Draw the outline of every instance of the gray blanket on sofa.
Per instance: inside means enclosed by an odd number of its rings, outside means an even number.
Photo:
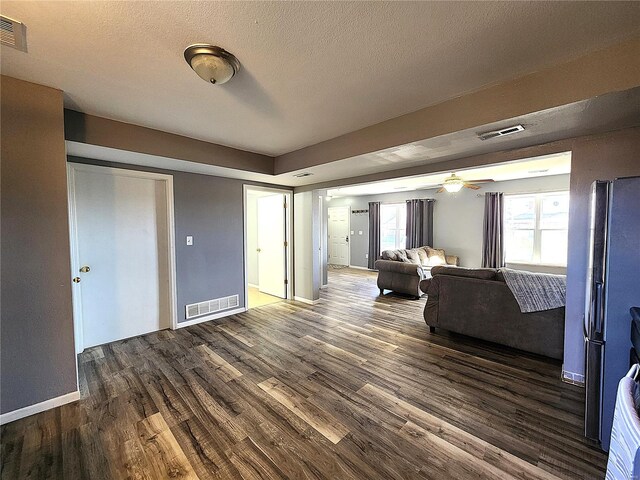
[[[526,313],[553,309],[565,306],[566,302],[566,276],[528,272],[505,268],[499,269],[503,275],[506,283],[512,292],[520,308],[521,312]]]

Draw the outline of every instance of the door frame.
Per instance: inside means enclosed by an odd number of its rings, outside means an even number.
[[[327,211],[327,230],[326,234],[327,238],[327,264],[332,264],[329,262],[330,240],[329,242],[330,220],[330,216],[329,214],[331,209],[346,208],[347,210],[347,235],[348,239],[347,252],[348,256],[347,261],[347,267],[350,267],[351,251],[351,234],[350,225],[351,209],[350,205],[342,205],[340,206],[328,206]]]
[[[112,175],[156,180],[165,182],[167,222],[167,249],[169,272],[169,306],[170,328],[174,330],[178,328],[177,305],[175,246],[174,196],[173,183],[173,176],[171,175],[126,169],[78,163],[67,162],[67,182],[69,213],[70,245],[71,253],[71,277],[75,277],[80,267],[78,242],[76,196],[75,187],[75,173],[79,171],[104,173]],[[77,355],[84,350],[83,343],[82,298],[72,287],[72,301],[74,325],[74,345]]]
[[[294,270],[293,265],[293,208],[293,191],[285,189],[253,185],[249,184],[243,184],[243,237],[244,283],[245,310],[249,310],[248,289],[248,266],[247,235],[247,199],[249,190],[269,192],[276,194],[285,194],[287,205],[285,219],[285,240],[287,244],[285,256],[286,262],[285,274],[287,282],[286,295],[286,300],[293,300],[294,296],[294,292],[293,288],[294,282],[293,274]]]

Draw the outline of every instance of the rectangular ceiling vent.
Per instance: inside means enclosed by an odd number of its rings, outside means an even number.
[[[313,173],[307,172],[301,172],[303,173],[294,174],[293,177],[300,178],[301,178],[313,175]]]
[[[520,125],[516,125],[498,130],[487,132],[477,135],[482,140],[486,140],[498,137],[502,137],[524,131],[525,130],[524,126]]]
[[[214,313],[232,308],[239,307],[239,297],[237,294],[231,296],[210,300],[188,305],[186,305],[186,318],[187,320],[192,318]]]
[[[0,16],[0,43],[17,49],[24,52],[27,52],[26,37],[26,26],[20,22],[4,16]]]

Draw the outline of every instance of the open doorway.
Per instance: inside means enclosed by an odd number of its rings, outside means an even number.
[[[291,243],[291,192],[263,187],[245,186],[245,262],[246,296],[248,308],[255,308],[292,298],[290,277],[292,279]]]

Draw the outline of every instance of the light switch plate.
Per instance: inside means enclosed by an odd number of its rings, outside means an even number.
[[[193,245],[193,236],[187,236],[186,239],[186,245],[191,246]]]
[[[353,235],[354,235],[354,231],[351,231],[350,234]]]
[[[363,235],[363,231],[358,231],[358,235]]]

